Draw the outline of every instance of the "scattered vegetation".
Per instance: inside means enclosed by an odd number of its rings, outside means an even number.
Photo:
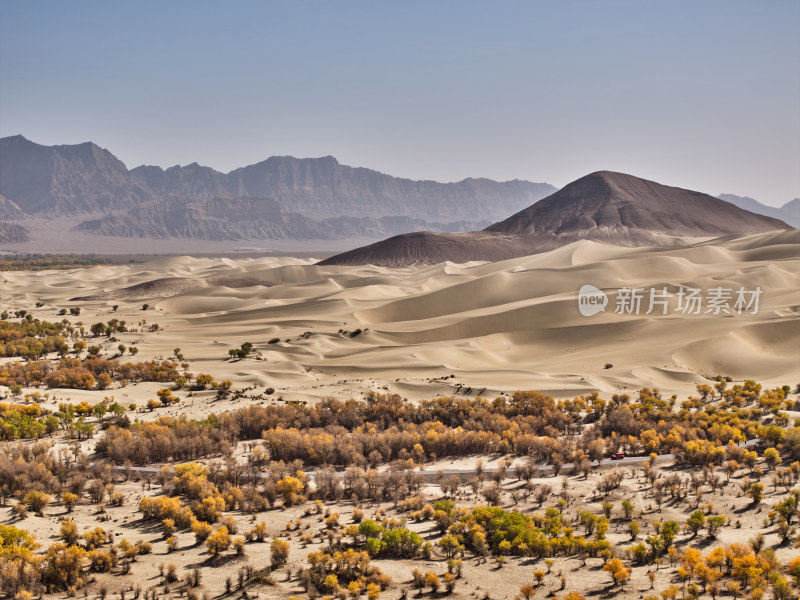
[[[165,464],[157,473],[146,473],[137,507],[142,529],[163,535],[162,552],[180,552],[190,537],[210,568],[229,560],[247,560],[253,544],[268,542],[269,559],[258,571],[246,565],[226,583],[227,594],[255,585],[276,585],[274,571],[288,567],[287,580],[307,597],[379,598],[387,589],[406,586],[431,595],[452,594],[463,587],[463,564],[483,565],[491,558],[497,570],[530,564],[528,579],[519,581],[519,598],[552,596],[578,600],[559,561],[596,569],[612,597],[646,578],[659,597],[797,597],[800,584],[800,559],[779,560],[785,549],[800,544],[795,524],[800,520],[800,426],[788,413],[799,408],[789,388],[762,389],[756,382],[721,382],[697,388],[697,395],[680,402],[651,388],[605,400],[598,393],[560,401],[530,391],[499,398],[439,398],[414,404],[392,395],[372,394],[362,400],[326,400],[313,405],[275,401],[198,419],[160,417],[154,421],[130,421],[124,408],[110,398],[96,405],[63,403],[50,414],[33,395],[0,405],[0,428],[6,440],[58,435],[77,440],[102,427],[91,461],[77,446],[6,442],[0,457],[0,505],[13,501],[16,524],[0,526],[1,593],[19,598],[46,592],[72,592],[92,586],[93,573],[126,574],[137,557],[154,552],[152,543],[113,539],[101,525],[82,531],[71,514],[84,503],[117,507],[127,500],[115,487],[115,478],[129,476],[128,466]],[[417,468],[431,460],[469,456],[506,456],[489,469],[478,462],[467,476],[437,475],[434,483]],[[28,514],[62,515],[57,542],[42,548],[21,525]],[[109,360],[64,358],[55,362],[63,369],[134,376],[136,369]],[[229,384],[202,373],[159,390],[157,405],[174,403],[176,388],[230,390]],[[163,568],[160,585],[190,593],[201,584],[199,572],[181,574],[171,562]],[[730,536],[745,516],[763,515],[759,533],[746,544]],[[270,532],[258,514],[285,510],[289,520],[283,532]],[[597,461],[621,451],[633,462],[593,473]],[[393,581],[380,561],[407,563],[408,581]],[[670,453],[675,469],[658,467],[659,455]],[[571,482],[583,482],[589,496],[573,496]],[[155,372],[178,368],[153,363]]]
[[[65,255],[24,254],[15,256],[6,256],[0,259],[0,271],[30,271],[64,269],[105,265],[109,263],[105,257],[93,254],[85,255],[77,255],[71,254]]]
[[[230,349],[228,353],[231,358],[235,358],[242,359],[247,358],[250,354],[253,348],[253,344],[251,342],[247,342],[242,344],[240,348],[236,349]]]

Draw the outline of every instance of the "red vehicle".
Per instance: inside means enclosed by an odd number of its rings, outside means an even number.
[[[623,452],[618,452],[611,455],[611,460],[621,460],[625,457],[625,453]]]

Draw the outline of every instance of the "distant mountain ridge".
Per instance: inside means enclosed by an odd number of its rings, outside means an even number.
[[[77,228],[83,231],[118,237],[143,237],[159,239],[180,238],[213,241],[263,239],[281,240],[294,239],[334,239],[342,237],[379,237],[417,230],[433,225],[440,231],[458,231],[473,228],[482,221],[469,221],[445,223],[430,222],[406,216],[364,217],[331,217],[319,220],[288,211],[276,200],[263,198],[216,198],[208,200],[177,202],[170,200],[147,203],[124,212],[82,222]]]
[[[0,219],[5,220],[13,220],[23,218],[27,215],[19,208],[17,204],[9,200],[3,196],[0,196]]]
[[[15,223],[8,223],[0,222],[0,243],[21,243],[31,240],[27,229]]]
[[[408,180],[387,175],[368,169],[341,165],[332,155],[315,159],[300,159],[292,157],[276,157],[224,174],[194,163],[185,167],[174,167],[164,170],[159,167],[143,166],[130,171],[135,179],[159,195],[206,200],[216,197],[272,197],[288,210],[303,214],[313,211],[314,216],[378,216],[411,214],[426,219],[494,219],[511,205],[525,206],[557,190],[551,185],[521,181],[497,182],[486,179],[468,179],[453,183]]]
[[[71,215],[121,209],[148,200],[150,193],[138,183],[124,165],[114,155],[90,142],[76,145],[44,146],[32,142],[19,135],[0,139],[0,194],[17,205],[25,215]]]
[[[792,224],[796,227],[800,228],[800,198],[796,198],[781,207],[782,213],[790,220],[790,224]]]
[[[599,171],[578,179],[546,198],[479,232],[448,234],[425,232],[402,235],[331,257],[321,264],[372,264],[394,266],[437,263],[443,261],[502,260],[549,250],[581,240],[590,240],[626,246],[666,246],[683,245],[724,235],[793,229],[783,221],[747,211],[722,200],[702,193],[664,185],[622,173]]]
[[[731,194],[719,194],[719,198],[751,212],[768,216],[782,220],[795,227],[800,227],[800,198],[796,198],[779,207],[774,207],[763,204],[752,198],[739,196]]]
[[[42,146],[19,135],[0,139],[0,191],[8,206],[0,206],[0,219],[20,219],[30,216],[87,216],[80,229],[104,235],[142,237],[191,237],[197,239],[231,240],[256,238],[291,239],[349,237],[358,229],[362,237],[389,235],[413,228],[432,228],[447,231],[486,226],[497,219],[542,198],[557,189],[548,184],[522,181],[497,182],[486,179],[467,179],[454,183],[409,180],[390,176],[372,170],[341,165],[333,156],[311,159],[276,157],[226,173],[196,164],[167,168],[143,166],[130,170],[110,152],[90,142],[65,146]]]

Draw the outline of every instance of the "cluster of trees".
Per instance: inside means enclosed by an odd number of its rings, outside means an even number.
[[[12,597],[24,589],[29,592],[43,591],[41,572],[38,557],[34,551],[38,546],[33,536],[26,531],[13,526],[0,524],[0,572],[4,574],[0,579],[0,592],[7,596]]]
[[[371,558],[399,558],[410,559],[416,557],[423,545],[421,537],[414,531],[393,523],[394,527],[385,527],[374,520],[366,519],[357,524],[353,523],[346,528],[344,533],[352,538],[352,547],[357,548],[363,548]],[[338,514],[335,520],[331,524],[338,524]]]
[[[65,338],[66,332],[64,323],[53,323],[34,319],[29,313],[22,315],[27,318],[18,323],[0,319],[0,357],[13,357],[18,356],[33,360],[54,352],[65,354],[70,350]]]
[[[506,511],[496,506],[483,506],[472,509],[458,508],[452,503],[434,507],[433,519],[441,530],[446,532],[437,545],[445,555],[463,554],[466,549],[479,557],[489,553],[499,556],[506,555],[543,557],[580,555],[599,556],[612,546],[605,536],[608,527],[607,519],[593,524],[590,537],[578,535],[573,527],[563,521],[563,513],[554,507],[547,509],[544,515],[536,514],[529,515],[514,511]]]
[[[346,498],[361,500],[368,500],[397,501],[401,498],[418,493],[422,483],[420,475],[414,470],[416,465],[412,460],[404,462],[398,461],[379,471],[373,468],[365,469],[354,465],[348,468],[338,477],[332,467],[323,467],[316,470],[314,479],[315,489],[314,493],[316,497],[326,500],[336,501]]]
[[[211,525],[219,521],[224,511],[240,510],[250,512],[272,508],[279,497],[284,508],[305,501],[307,485],[305,474],[301,471],[292,471],[293,466],[277,463],[270,464],[273,477],[265,480],[263,486],[257,487],[252,480],[240,481],[249,485],[240,486],[235,468],[230,471],[213,471],[199,463],[190,462],[175,466],[174,471],[167,467],[158,475],[165,495],[142,498],[138,507],[145,519],[169,520],[171,530],[180,529],[191,530],[199,541],[205,541],[211,533]],[[263,531],[258,526],[249,533],[248,538],[263,540]],[[235,533],[235,526],[226,521],[227,530]]]
[[[78,501],[88,497],[96,505],[108,499],[115,504],[121,503],[122,496],[114,490],[112,469],[107,465],[91,465],[89,457],[76,446],[61,446],[56,453],[49,442],[40,441],[33,443],[4,443],[0,457],[0,506],[5,506],[13,497],[19,501],[12,507],[19,516],[25,516],[25,508],[39,512],[55,498],[60,499],[70,512]]]
[[[51,445],[42,441],[28,445],[6,443],[0,456],[0,505],[5,505],[9,498],[16,497],[21,499],[26,494],[32,490],[50,493],[54,493],[62,488],[62,478],[65,485],[69,485],[67,473],[68,469],[60,464],[50,451]],[[81,489],[87,483],[84,477]]]
[[[109,337],[118,332],[124,332],[128,331],[125,321],[114,318],[105,323],[101,322],[94,323],[90,328],[91,333],[96,337],[104,335]]]
[[[17,323],[2,320],[0,323],[0,341],[6,343],[31,338],[55,336],[61,334],[64,328],[64,323],[52,323],[44,321],[24,321]],[[21,316],[27,316],[26,311],[20,311]]]
[[[16,310],[13,316],[20,318],[20,323],[6,320],[11,316],[7,310],[0,313],[0,357],[20,357],[29,361],[4,364],[0,372],[0,384],[10,387],[14,395],[18,394],[23,386],[82,389],[107,389],[117,380],[124,385],[129,381],[148,381],[173,382],[180,377],[175,363],[168,361],[153,361],[142,363],[120,363],[115,360],[103,360],[99,358],[102,349],[100,345],[89,345],[83,338],[85,331],[83,323],[71,324],[66,318],[57,323],[37,320],[26,310]],[[112,335],[118,332],[128,331],[125,321],[114,318],[105,323],[99,322],[88,328],[95,337]],[[119,344],[117,348],[121,357],[127,350],[131,356],[138,353],[138,347]],[[71,351],[78,358],[85,350],[88,356],[82,361],[77,358],[67,358]],[[60,358],[53,361],[46,360],[45,356],[52,353],[58,354]],[[80,314],[80,307],[73,307],[68,310],[74,317]],[[67,309],[62,309],[58,314],[67,315]]]
[[[9,403],[0,403],[0,440],[37,439],[62,431],[66,433],[67,438],[85,439],[91,437],[96,427],[85,419],[95,417],[100,425],[108,426],[112,424],[129,426],[129,420],[125,414],[125,408],[107,396],[102,402],[92,405],[85,401],[77,404],[61,402],[57,412],[52,412],[37,403],[25,404]],[[25,397],[33,402],[37,402],[41,399],[37,391]]]
[[[14,526],[0,525],[0,591],[9,597],[26,598],[33,594],[77,589],[85,584],[90,572],[100,573],[112,571],[120,561],[129,562],[138,555],[151,553],[152,545],[147,542],[140,542],[134,545],[124,539],[115,545],[111,545],[111,537],[100,526],[79,534],[77,523],[69,517],[60,523],[59,534],[60,541],[52,544],[41,554],[35,552],[39,545],[31,534]]]
[[[705,554],[697,548],[688,547],[682,552],[674,549],[670,556],[670,563],[680,563],[676,573],[682,582],[682,587],[695,597],[699,596],[701,591],[715,597],[724,591],[734,597],[749,593],[750,597],[762,597],[768,588],[772,587],[773,597],[779,600],[788,600],[794,596],[790,581],[792,576],[800,585],[800,558],[795,558],[785,569],[776,559],[773,550],[760,548],[756,537],[750,545],[739,543],[716,547]],[[672,586],[676,595],[679,590],[678,586]]]
[[[253,346],[252,342],[245,342],[238,348],[231,349],[227,352],[231,358],[244,359],[252,352]]]
[[[58,430],[60,423],[57,417],[46,413],[38,404],[14,404],[0,403],[0,439],[5,440],[28,439],[39,439]]]
[[[451,500],[445,499],[423,506],[421,497],[410,497],[399,505],[401,510],[409,511],[409,519],[419,522],[431,521],[441,535],[435,543],[424,542],[416,532],[407,528],[403,520],[385,517],[379,522],[370,518],[348,525],[340,525],[336,514],[329,516],[326,522],[331,531],[329,538],[337,540],[335,547],[362,550],[370,557],[411,559],[421,556],[429,559],[434,551],[448,559],[455,559],[469,552],[480,558],[490,554],[500,557],[511,555],[542,558],[556,556],[601,556],[608,553],[612,545],[606,538],[609,519],[602,517],[586,527],[587,536],[578,534],[563,512],[557,507],[548,508],[544,514],[526,514],[516,511],[508,511],[496,506],[481,506],[471,509],[459,507]],[[579,516],[580,521],[586,525],[586,516]]]
[[[16,256],[6,256],[0,259],[0,271],[16,271],[20,270],[29,271],[64,269],[70,269],[78,267],[83,267],[105,265],[109,264],[108,258],[93,254],[85,255],[51,255],[27,254]]]
[[[126,414],[125,408],[117,402],[113,401],[113,398],[105,397],[103,401],[92,405],[85,401],[77,404],[60,403],[58,412],[54,414],[67,438],[74,439],[90,439],[93,435],[96,427],[85,420],[92,415],[97,419],[97,423],[103,427],[124,425],[128,426],[130,421]],[[130,406],[135,409],[135,404]]]
[[[322,551],[313,552],[308,555],[309,566],[301,575],[301,579],[308,593],[315,596],[321,593],[326,594],[341,594],[344,590],[353,597],[357,597],[364,591],[370,599],[378,598],[381,590],[385,588],[391,583],[391,579],[377,567],[371,564],[369,553],[362,551],[351,549],[329,553]]]
[[[129,429],[115,426],[109,427],[97,441],[96,452],[114,464],[120,465],[128,463],[136,465],[144,465],[173,460],[193,460],[219,454],[226,447],[230,445],[224,431],[217,427],[203,426],[195,422],[184,419],[174,419],[167,417],[161,417],[155,422],[144,422],[132,424]]]
[[[116,382],[122,383],[147,381],[162,382],[175,382],[181,375],[178,364],[170,361],[150,361],[121,363],[115,359],[103,359],[91,356],[83,359],[65,357],[57,361],[38,360],[25,363],[17,362],[5,364],[0,370],[0,385],[36,387],[43,385],[52,388],[91,389],[106,389]]]
[[[118,568],[127,573],[126,565],[138,555],[151,552],[153,546],[147,542],[131,544],[124,539],[114,544],[112,539],[100,526],[80,533],[75,521],[68,517],[60,521],[59,541],[40,553],[34,539],[23,529],[0,527],[0,592],[13,597],[22,592],[38,593],[80,589],[88,580],[90,572],[108,572]],[[230,515],[222,517],[222,511],[249,508],[251,492],[232,485],[228,477],[220,475],[223,485],[218,488],[209,478],[212,474],[208,468],[197,463],[187,463],[164,471],[159,477],[164,495],[142,498],[139,508],[145,519],[160,520],[170,552],[178,547],[173,533],[178,530],[192,531],[198,543],[204,544],[212,558],[233,547],[239,555],[244,553],[245,537],[233,537],[237,530],[236,520]],[[41,514],[57,497],[70,513],[76,505],[87,498],[95,503],[121,504],[125,499],[114,487],[112,473],[108,468],[88,466],[87,456],[62,448],[55,457],[48,444],[39,443],[31,445],[6,445],[7,454],[0,454],[0,505],[15,495],[19,500],[13,511],[23,519],[29,509]],[[306,490],[303,475],[289,476],[284,468],[272,490],[283,497],[284,505],[305,499],[294,492]],[[270,546],[273,568],[287,563],[289,543],[274,538]],[[263,522],[254,526],[246,537],[252,541],[265,541],[266,528]],[[264,510],[265,504],[256,502],[255,507]],[[215,530],[213,523],[221,523]]]
[[[564,463],[573,463],[574,470],[588,472],[592,462],[623,449],[631,454],[674,453],[678,461],[690,464],[718,464],[731,457],[738,442],[759,437],[765,446],[777,448],[782,454],[800,458],[800,428],[789,428],[788,417],[778,406],[767,411],[759,405],[778,397],[782,407],[791,402],[782,388],[761,393],[759,385],[750,383],[722,391],[721,398],[709,399],[702,407],[673,409],[676,399],[662,400],[656,390],[642,389],[636,402],[622,394],[607,402],[595,394],[559,402],[534,392],[517,392],[510,398],[500,398],[490,401],[480,398],[440,398],[415,404],[394,396],[373,394],[362,400],[337,401],[331,398],[314,405],[292,403],[252,406],[201,421],[163,420],[157,438],[142,426],[127,433],[114,429],[107,432],[100,448],[118,464],[129,459],[138,464],[171,459],[170,449],[193,446],[195,450],[181,450],[181,457],[195,458],[220,452],[224,444],[261,437],[271,460],[300,461],[306,465],[364,466],[410,459],[418,463],[441,457],[496,453],[530,457],[535,462],[552,464],[557,475]],[[125,448],[136,448],[136,459],[126,455]],[[752,462],[753,450],[743,453],[743,460]],[[115,444],[114,437],[124,437],[126,444]],[[750,404],[738,405],[743,393]],[[105,451],[112,446],[118,447],[112,454]]]

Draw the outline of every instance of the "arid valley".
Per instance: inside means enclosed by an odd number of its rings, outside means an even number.
[[[584,240],[544,253],[505,261],[396,267],[319,266],[314,259],[168,257],[144,263],[2,273],[1,309],[6,312],[3,432],[8,450],[1,467],[6,526],[27,530],[46,554],[26,568],[14,559],[4,563],[4,589],[65,590],[69,593],[127,597],[190,597],[449,596],[456,598],[577,597],[673,597],[697,586],[730,597],[775,585],[764,575],[741,574],[738,560],[765,574],[764,560],[796,566],[794,524],[800,438],[792,425],[799,418],[800,240],[796,231],[735,236],[685,247],[622,247]],[[762,288],[757,314],[678,314],[675,305],[651,315],[620,311],[617,288]],[[36,323],[58,323],[54,349],[21,364],[9,346]],[[588,282],[609,293],[606,311],[584,317],[579,311],[578,289]],[[628,455],[619,464],[607,458],[617,451]],[[485,505],[496,506],[499,514],[481,515]]]

